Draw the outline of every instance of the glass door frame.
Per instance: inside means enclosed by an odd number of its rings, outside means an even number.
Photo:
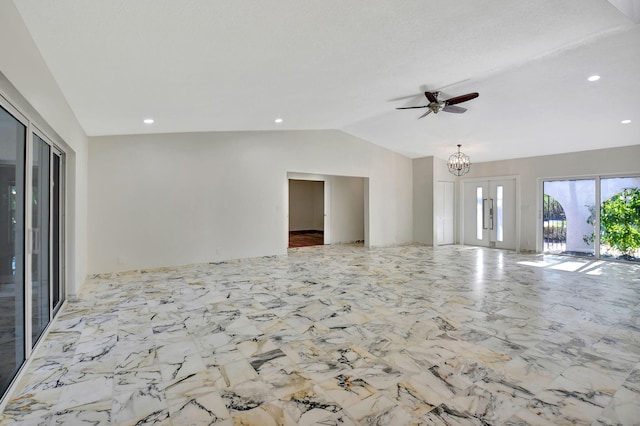
[[[30,283],[30,273],[27,269],[26,259],[28,251],[26,246],[27,242],[27,220],[31,219],[27,215],[27,197],[26,193],[28,189],[29,183],[27,179],[27,172],[28,164],[27,154],[29,150],[30,136],[30,123],[27,117],[14,107],[0,95],[0,106],[13,118],[25,128],[24,142],[24,152],[22,177],[23,181],[22,216],[22,235],[15,234],[15,264],[16,277],[15,275],[16,296],[18,286],[22,285],[22,311],[20,316],[16,308],[19,301],[15,301],[13,309],[15,313],[15,323],[14,334],[16,335],[15,344],[16,349],[22,343],[21,364],[16,370],[13,377],[6,390],[6,394],[0,396],[2,398],[12,390],[31,354],[30,337],[27,333],[29,331],[27,325],[30,322],[31,308],[30,300],[28,299],[26,283]],[[21,265],[18,265],[17,254],[22,251],[22,260]],[[22,341],[19,342],[17,336],[22,333]],[[16,197],[16,211],[18,211],[17,204],[19,197]],[[21,247],[18,247],[18,242],[20,238]],[[18,276],[18,267],[22,268]],[[18,156],[16,152],[16,169]],[[19,359],[17,352],[15,360]],[[21,278],[22,283],[18,282]],[[16,181],[16,190],[18,190]]]
[[[0,411],[4,406],[7,396],[11,394],[13,389],[30,361],[33,353],[46,335],[55,316],[64,304],[67,296],[65,283],[66,273],[66,246],[65,242],[66,230],[65,226],[66,216],[65,212],[66,204],[66,151],[53,141],[58,138],[53,138],[39,128],[28,116],[23,113],[0,91],[0,106],[19,122],[26,127],[24,169],[24,228],[22,236],[15,236],[22,239],[23,263],[22,283],[24,292],[22,324],[24,336],[23,342],[24,348],[24,356],[21,365],[15,374],[5,393],[0,395]],[[33,310],[32,295],[32,264],[33,238],[32,220],[33,210],[33,149],[34,133],[49,146],[49,175],[51,184],[54,174],[54,156],[59,156],[59,180],[57,225],[58,229],[57,254],[58,252],[57,275],[59,290],[59,302],[53,307],[53,285],[52,280],[55,269],[53,259],[54,248],[53,225],[54,212],[53,191],[50,191],[49,204],[49,236],[48,240],[49,248],[49,264],[47,273],[49,274],[49,315],[48,322],[35,343],[32,337],[32,314]]]
[[[536,234],[536,252],[544,254],[544,234],[543,230],[544,224],[544,207],[545,183],[550,182],[577,181],[593,181],[594,185],[594,202],[600,199],[600,179],[596,176],[579,176],[575,177],[544,178],[538,179],[539,183],[538,187],[539,195],[537,199],[538,208]],[[599,249],[600,245],[600,234],[595,226],[595,224],[599,224],[600,220],[600,208],[595,208],[594,213],[594,241],[593,256],[585,254],[583,256],[575,254],[572,256],[579,257],[585,257],[599,259],[600,257]],[[547,251],[546,254],[553,254]],[[567,252],[563,255],[569,255]]]
[[[51,314],[51,320],[53,319],[66,300],[66,296],[65,275],[66,271],[65,252],[65,220],[66,216],[65,212],[66,188],[66,168],[65,153],[53,143],[51,146],[51,176],[53,179],[55,164],[55,157],[59,157],[57,204],[58,202],[57,223],[54,224],[55,217],[55,206],[54,202],[50,202],[50,228],[53,234],[54,226],[57,226],[58,239],[56,248],[56,242],[53,235],[50,241],[50,251],[52,258],[57,252],[57,274],[53,260],[50,263],[50,274],[51,280],[56,275],[58,282],[58,302],[54,303],[53,285],[50,286]],[[51,200],[56,192],[52,191]]]
[[[52,142],[51,138],[34,124],[29,121],[27,141],[25,180],[30,184],[25,185],[25,215],[27,219],[25,229],[25,284],[26,317],[25,330],[25,344],[28,348],[27,353],[27,360],[35,348],[35,343],[32,338],[32,320],[31,316],[33,312],[32,299],[32,259],[34,239],[32,226],[33,206],[33,191],[31,183],[33,179],[33,136],[36,135],[50,147],[49,156],[49,176],[51,185],[53,174],[53,158],[56,153],[60,156],[60,171],[61,181],[64,174],[64,152]],[[48,223],[49,234],[48,243],[48,249],[49,260],[48,264],[49,284],[48,288],[49,294],[49,314],[48,323],[37,340],[42,340],[53,318],[60,308],[66,298],[63,292],[60,296],[60,301],[54,308],[53,303],[53,275],[54,267],[52,259],[53,255],[53,240],[52,236],[53,224],[53,192],[50,187]],[[59,240],[59,251],[58,280],[61,289],[64,289],[64,277],[62,273],[64,261],[64,235],[63,217],[64,201],[64,187],[61,183],[59,207],[62,211],[58,212]]]
[[[65,157],[64,152],[56,145],[51,140],[47,135],[36,126],[32,125],[30,131],[30,136],[27,142],[32,142],[33,134],[37,135],[41,140],[48,144],[50,148],[49,159],[49,166],[51,185],[49,200],[49,228],[50,235],[49,242],[49,255],[50,259],[48,272],[50,277],[49,294],[49,323],[65,301],[64,270],[64,216],[65,184],[64,180],[65,172]],[[54,162],[54,155],[60,157],[59,172],[59,180],[58,207],[59,207],[57,224],[59,232],[58,247],[54,247],[55,241],[53,237],[54,221],[54,204],[53,200],[54,192],[53,188]],[[54,307],[53,282],[55,267],[53,259],[54,248],[58,248],[58,270],[57,277],[59,285],[59,301]],[[34,240],[29,237],[29,241]]]
[[[601,255],[601,231],[600,216],[602,204],[601,183],[601,179],[620,178],[640,178],[640,173],[636,172],[631,172],[627,173],[615,173],[609,174],[587,175],[546,178],[538,178],[537,216],[536,237],[536,252],[544,254],[543,215],[544,191],[544,182],[587,180],[594,180],[595,184],[594,213],[594,252],[593,259],[626,262],[626,260],[613,258],[603,258]],[[569,256],[569,254],[556,254],[558,255]]]

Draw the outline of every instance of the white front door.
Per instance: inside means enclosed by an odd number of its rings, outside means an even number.
[[[516,181],[513,177],[506,179],[492,179],[485,181],[474,181],[464,182],[463,198],[464,210],[463,228],[464,227],[463,244],[509,249],[516,249]]]

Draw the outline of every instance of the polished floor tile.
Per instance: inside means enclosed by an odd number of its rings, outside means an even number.
[[[532,424],[629,425],[640,423],[640,265],[551,256],[517,254],[513,252],[461,246],[440,247],[403,246],[368,249],[360,246],[342,245],[290,249],[288,255],[91,277],[78,300],[66,305],[39,348],[0,419],[0,425],[278,425],[333,425],[337,424],[440,425]]]

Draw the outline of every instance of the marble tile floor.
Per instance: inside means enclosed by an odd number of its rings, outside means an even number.
[[[340,245],[289,249],[289,255],[92,277],[77,302],[66,304],[0,418],[0,425],[339,425],[551,425],[640,425],[640,265],[537,255],[462,246],[437,247],[401,246],[370,249],[359,246]]]

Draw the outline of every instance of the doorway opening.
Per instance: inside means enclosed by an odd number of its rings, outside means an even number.
[[[324,244],[324,219],[325,213],[324,198],[325,188],[324,181],[303,180],[289,179],[289,248],[304,247]]]
[[[285,184],[287,195],[286,239],[288,248],[299,247],[310,245],[347,244],[362,244],[367,248],[369,243],[369,180],[365,177],[311,174],[294,172],[288,172]]]

